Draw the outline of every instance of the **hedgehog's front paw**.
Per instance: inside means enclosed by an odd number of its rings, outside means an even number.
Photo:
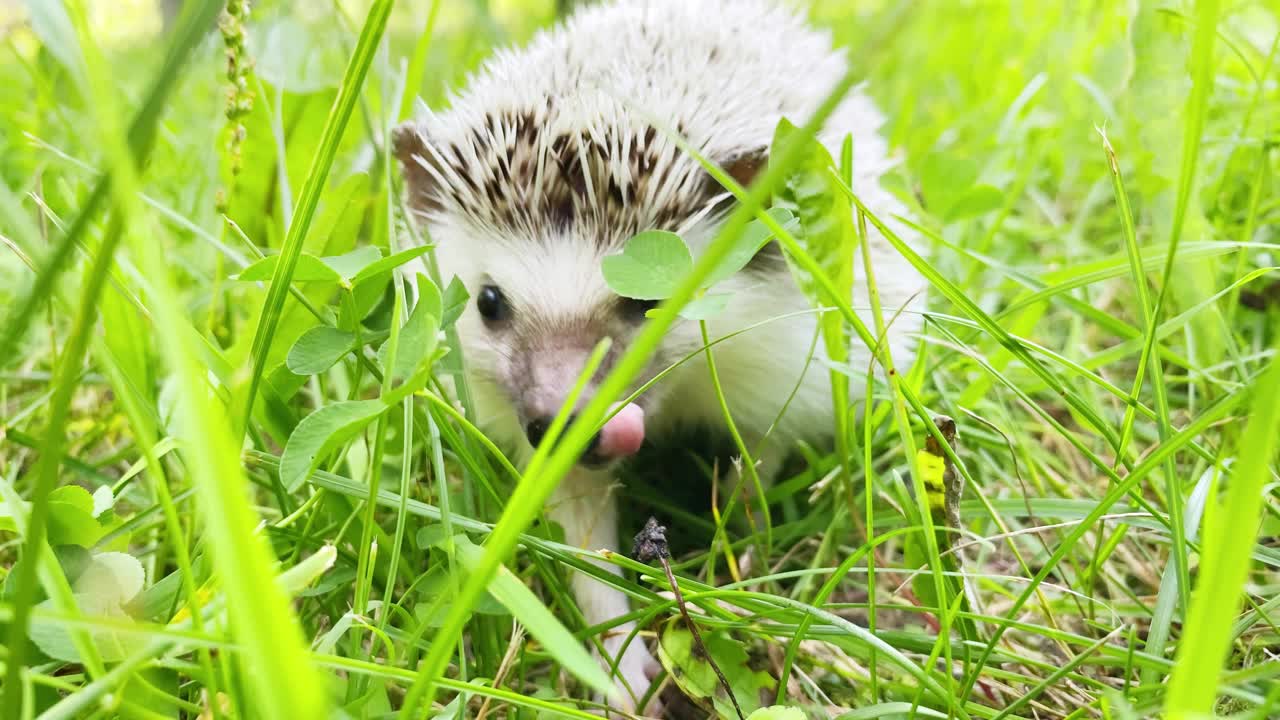
[[[637,714],[653,717],[661,717],[662,709],[659,699],[655,696],[642,710],[637,705],[649,691],[653,678],[657,676],[661,669],[661,664],[649,653],[641,637],[633,637],[618,661],[615,682],[619,697],[612,705],[618,709],[630,714]],[[626,640],[627,634],[619,634],[605,639],[605,648],[612,658],[618,658],[618,651]],[[614,717],[623,717],[615,713]]]

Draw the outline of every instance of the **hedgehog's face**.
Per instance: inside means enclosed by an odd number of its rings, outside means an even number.
[[[442,238],[437,249],[444,272],[459,274],[473,296],[458,325],[471,375],[492,388],[509,406],[529,442],[536,446],[550,423],[568,399],[597,344],[608,337],[611,346],[578,400],[578,408],[590,401],[599,384],[639,332],[653,303],[621,298],[608,289],[599,270],[603,251],[572,237],[544,238],[539,241],[513,242],[511,238]],[[600,430],[583,461],[599,465],[636,452],[645,435],[644,416],[655,412],[662,399],[660,390],[646,392],[616,415]],[[668,352],[658,352],[637,383],[648,379],[670,361]]]
[[[393,148],[403,167],[409,207],[431,232],[445,279],[456,273],[471,292],[474,301],[458,323],[468,367],[484,387],[507,404],[521,431],[535,446],[570,394],[593,349],[607,337],[612,346],[577,403],[584,405],[639,331],[652,304],[620,298],[606,286],[601,269],[603,256],[617,251],[633,233],[656,227],[675,229],[710,212],[724,192],[695,162],[677,159],[674,145],[661,140],[651,128],[627,141],[628,151],[615,163],[616,143],[600,143],[585,135],[559,134],[548,143],[538,136],[538,124],[530,117],[508,127],[502,118],[493,118],[463,139],[429,141],[413,122],[396,128]],[[604,462],[635,452],[644,435],[644,414],[652,416],[661,400],[661,387],[654,387],[604,426],[586,460]],[[674,360],[684,343],[668,338],[636,382],[643,382]],[[754,155],[736,159],[734,167],[757,168],[763,162]],[[657,180],[648,173],[660,167]]]

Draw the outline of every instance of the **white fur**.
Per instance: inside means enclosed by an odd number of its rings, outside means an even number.
[[[485,205],[483,193],[466,191],[465,173],[481,182],[526,150],[541,164],[547,160],[546,138],[588,128],[595,141],[614,149],[610,171],[629,180],[624,192],[637,213],[664,205],[689,188],[700,169],[659,132],[651,149],[666,172],[666,182],[637,182],[625,162],[630,144],[645,133],[650,116],[676,127],[702,152],[713,159],[768,146],[781,115],[803,124],[846,70],[847,62],[825,34],[809,28],[801,18],[767,0],[624,0],[586,8],[560,27],[538,35],[526,48],[498,52],[447,109],[419,120],[417,127],[435,163],[423,162],[437,180],[463,195],[470,211],[456,204],[421,214],[434,240],[445,279],[456,273],[473,293],[484,283],[497,283],[519,312],[535,314],[550,327],[601,312],[613,298],[600,273],[601,257],[619,250],[605,216],[565,228],[499,227],[475,207]],[[761,440],[801,375],[815,330],[815,316],[809,313],[768,324],[716,346],[715,358],[736,424],[752,447]],[[458,323],[483,424],[494,437],[528,454],[522,429],[531,395],[521,388],[512,348],[486,327],[472,304]],[[828,122],[822,138],[835,155],[847,133],[854,135],[855,190],[881,219],[903,210],[877,181],[891,165],[885,141],[876,133],[883,119],[870,100],[857,91],[849,95]],[[575,546],[626,551],[616,530],[614,474],[579,466],[564,480],[548,510]],[[650,437],[695,424],[724,425],[701,358],[674,371],[647,399],[647,431]],[[721,288],[735,293],[726,312],[709,322],[712,338],[811,306],[789,277],[742,273]],[[776,469],[773,461],[798,438],[819,438],[832,428],[829,376],[820,341],[814,362],[765,452],[764,479]],[[872,258],[886,317],[914,298],[918,311],[924,280],[873,231]],[[525,382],[561,399],[595,340],[541,349],[536,365],[569,380]],[[599,623],[627,612],[625,596],[583,576],[572,583],[588,623]],[[503,113],[531,113],[546,130],[543,147],[513,150],[515,128],[493,119]],[[921,316],[912,312],[898,317],[889,334],[897,367],[908,367]],[[621,674],[638,696],[646,690],[652,659],[637,640],[620,663]],[[673,327],[662,347],[664,363],[702,345],[697,324],[684,322]],[[538,203],[544,171],[539,169],[532,184],[503,187],[503,202]],[[716,228],[704,218],[688,222],[680,230],[697,254]],[[609,329],[616,346],[625,347],[635,332],[614,322]],[[856,342],[850,363],[857,369],[869,367],[870,352]],[[859,258],[854,305],[867,306]],[[444,153],[459,146],[464,161],[461,167]],[[475,129],[488,126],[487,141],[477,144]],[[600,191],[588,177],[588,193],[593,200]],[[875,327],[869,311],[860,312],[866,324]],[[605,642],[615,652],[621,637]],[[860,396],[863,382],[850,385]]]

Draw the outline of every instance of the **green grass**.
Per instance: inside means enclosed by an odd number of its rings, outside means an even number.
[[[0,83],[25,102],[0,104],[0,655],[3,717],[476,717],[590,717],[602,679],[581,650],[610,628],[587,627],[567,588],[571,572],[589,572],[632,597],[639,641],[676,638],[664,573],[611,553],[625,577],[604,574],[542,521],[538,509],[661,336],[753,217],[770,226],[827,307],[826,337],[875,345],[894,309],[865,324],[854,311],[879,305],[871,287],[843,293],[845,267],[816,251],[813,237],[758,210],[771,186],[812,157],[794,134],[744,201],[713,250],[685,276],[576,422],[554,426],[562,441],[518,470],[445,394],[443,379],[459,369],[450,313],[461,297],[445,276],[419,279],[419,308],[409,313],[406,283],[385,269],[420,239],[404,222],[397,171],[381,148],[417,97],[436,107],[496,45],[526,39],[566,2],[336,2],[329,4],[255,3],[247,27],[252,103],[232,151],[222,36],[198,34],[220,3],[199,2],[167,30],[141,6],[112,14],[89,2],[35,2],[1,32]],[[864,80],[889,117],[884,132],[904,161],[887,182],[916,208],[920,253],[891,238],[932,284],[923,356],[886,380],[856,367],[844,378],[872,390],[864,408],[842,408],[836,447],[799,447],[789,473],[769,493],[768,528],[713,514],[710,497],[741,441],[690,438],[722,454],[715,465],[675,443],[627,470],[627,529],[655,514],[669,527],[680,589],[745,709],[778,702],[818,717],[1273,717],[1280,712],[1280,476],[1278,472],[1280,299],[1277,269],[1280,15],[1261,2],[931,3],[927,12],[876,0],[810,2],[817,19],[854,50],[850,82]],[[959,423],[954,465],[966,482],[958,529],[944,533],[924,502],[916,455],[941,413]],[[670,655],[680,689],[696,696],[707,668],[686,653]],[[857,208],[836,158],[820,201]],[[234,278],[249,264],[273,255],[257,283]],[[706,716],[707,700],[675,703],[677,717]],[[368,269],[370,246],[388,259]]]

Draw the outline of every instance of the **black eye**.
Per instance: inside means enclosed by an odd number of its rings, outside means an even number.
[[[500,289],[492,285],[485,285],[481,289],[476,299],[476,306],[483,318],[488,322],[495,322],[503,320],[508,314],[507,302]]]
[[[620,298],[620,306],[621,314],[627,319],[633,322],[643,322],[646,318],[646,313],[658,305],[660,301],[654,300],[648,300],[629,298]]]

